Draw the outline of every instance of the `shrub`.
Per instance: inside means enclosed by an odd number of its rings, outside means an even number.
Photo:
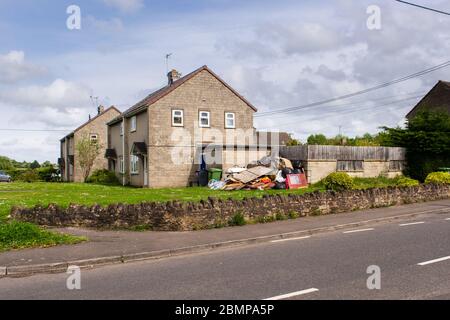
[[[431,172],[426,178],[425,183],[444,184],[450,184],[450,173],[446,172]]]
[[[229,220],[228,224],[231,226],[242,226],[246,224],[246,221],[244,215],[241,213],[237,213]]]
[[[290,211],[288,215],[289,219],[295,219],[299,218],[299,214],[298,213],[294,211]]]
[[[57,173],[59,171],[52,166],[48,166],[46,167],[42,167],[38,169],[37,170],[40,180],[47,182],[52,182],[56,181]]]
[[[18,181],[30,183],[40,181],[40,177],[38,173],[34,170],[28,170],[18,175],[17,179]]]
[[[281,212],[277,212],[279,213],[276,213],[275,218],[276,220],[280,221],[287,220],[288,218],[288,216]]]
[[[419,181],[411,178],[405,177],[398,177],[400,178],[396,179],[396,185],[400,187],[408,187],[417,186],[419,185]]]
[[[352,189],[354,185],[353,179],[347,173],[343,172],[333,172],[323,179],[323,184],[327,190],[339,191]]]
[[[94,171],[92,175],[88,178],[86,182],[88,183],[106,185],[119,185],[120,183],[117,177],[114,172],[103,169],[104,170],[98,170]]]

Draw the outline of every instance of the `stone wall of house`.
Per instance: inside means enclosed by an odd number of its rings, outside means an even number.
[[[151,129],[149,135],[149,187],[153,188],[170,187],[183,187],[196,180],[196,172],[199,168],[200,155],[197,149],[198,145],[203,143],[230,144],[239,143],[242,134],[241,130],[247,132],[252,136],[254,132],[253,125],[253,115],[255,111],[206,70],[204,70],[149,107],[149,125]],[[184,114],[184,127],[172,127],[172,109],[183,110]],[[199,128],[199,111],[210,111],[210,128]],[[236,129],[225,129],[225,112],[235,112]],[[230,166],[238,163],[231,163]]]
[[[142,203],[133,205],[123,204],[110,205],[106,207],[95,205],[90,207],[79,205],[71,205],[67,208],[61,208],[55,205],[43,207],[26,208],[14,207],[11,212],[11,218],[48,226],[69,226],[95,228],[129,228],[135,226],[147,225],[156,231],[184,231],[224,226],[236,214],[242,214],[247,219],[257,220],[261,217],[295,213],[299,216],[321,215],[347,212],[357,210],[450,198],[450,185],[433,185],[429,184],[415,187],[396,187],[338,192],[318,192],[301,195],[266,195],[261,198],[251,198],[240,200],[220,200],[212,198],[205,201],[195,202]]]

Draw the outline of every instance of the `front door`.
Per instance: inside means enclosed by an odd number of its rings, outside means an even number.
[[[147,156],[144,156],[143,158],[144,174],[144,186],[148,186],[148,160]]]

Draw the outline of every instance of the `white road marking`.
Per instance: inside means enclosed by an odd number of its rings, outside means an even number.
[[[347,231],[343,232],[344,234],[353,233],[368,231],[372,231],[375,229],[373,228],[369,228],[365,229],[360,229]]]
[[[432,260],[427,261],[419,263],[418,264],[418,265],[423,266],[435,263],[440,262],[447,260],[450,260],[450,256],[446,256],[448,257],[444,257]]]
[[[408,223],[400,224],[398,225],[402,227],[405,226],[409,226],[414,225],[423,224],[426,222],[414,222],[412,223]]]
[[[305,236],[301,237],[291,238],[283,239],[270,241],[273,243],[283,242],[287,241],[291,241],[305,239],[312,237],[310,236]]]
[[[450,218],[448,218],[444,220],[449,221],[450,221]]]
[[[265,299],[263,300],[281,300],[297,296],[302,295],[303,295],[319,291],[319,290],[315,288],[312,288],[308,289],[286,294],[273,297]]]

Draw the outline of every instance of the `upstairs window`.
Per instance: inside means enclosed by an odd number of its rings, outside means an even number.
[[[124,122],[122,121],[120,125],[120,135],[123,136],[124,132]]]
[[[236,127],[235,124],[235,113],[227,112],[225,114],[225,128],[230,129],[234,129]]]
[[[132,116],[134,117],[131,117],[130,124],[130,132],[135,132],[137,129],[137,121],[136,116]]]
[[[199,114],[199,126],[202,127],[210,127],[210,112],[204,111],[200,111]]]
[[[172,126],[180,127],[184,126],[184,114],[183,110],[172,110]]]
[[[98,135],[96,134],[90,134],[90,141],[93,143],[97,143],[98,141]]]

